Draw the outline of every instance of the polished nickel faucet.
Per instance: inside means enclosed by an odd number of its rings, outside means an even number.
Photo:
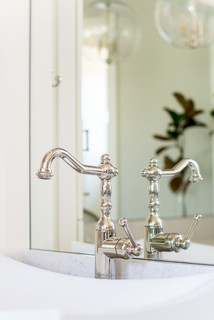
[[[193,223],[186,237],[176,233],[163,233],[162,222],[158,213],[159,205],[159,201],[158,197],[159,193],[159,182],[160,178],[165,176],[167,177],[176,175],[186,168],[187,166],[192,170],[192,174],[189,180],[192,182],[197,182],[203,179],[200,172],[197,162],[193,160],[189,159],[184,159],[179,162],[170,170],[161,170],[158,165],[158,160],[152,157],[150,160],[148,169],[144,169],[141,175],[149,180],[149,208],[150,212],[148,217],[146,221],[145,229],[144,246],[144,254],[145,258],[158,259],[160,258],[160,252],[165,251],[173,251],[177,252],[181,249],[188,249],[190,245],[190,240],[194,230],[199,220],[202,216],[200,214],[196,214],[194,218]]]
[[[116,258],[129,259],[134,256],[138,256],[142,254],[142,247],[136,243],[128,227],[126,218],[120,219],[119,223],[124,229],[128,237],[123,239],[116,237],[116,230],[113,222],[110,216],[110,212],[112,207],[111,198],[111,179],[118,174],[117,168],[113,167],[110,162],[110,158],[108,154],[102,155],[100,166],[87,166],[82,164],[69,153],[65,150],[60,148],[56,148],[51,150],[43,157],[39,171],[37,172],[37,176],[41,179],[51,179],[53,175],[51,167],[52,163],[55,158],[61,158],[76,171],[82,174],[97,175],[101,181],[101,205],[100,207],[102,215],[98,222],[96,227],[95,250],[95,277],[97,278],[112,279],[116,277]]]

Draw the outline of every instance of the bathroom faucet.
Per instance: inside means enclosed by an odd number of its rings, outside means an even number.
[[[111,179],[118,174],[117,168],[113,167],[110,162],[110,158],[108,154],[101,155],[101,162],[99,166],[87,166],[82,164],[69,153],[65,149],[57,148],[51,150],[43,157],[39,171],[37,172],[37,176],[41,179],[51,179],[53,175],[51,168],[52,163],[55,158],[61,158],[76,171],[82,174],[97,175],[101,181],[101,217],[98,222],[96,227],[95,248],[95,277],[97,278],[112,279],[116,277],[116,258],[129,259],[134,256],[138,256],[142,254],[142,247],[136,243],[128,227],[127,220],[124,218],[120,219],[119,223],[124,229],[128,237],[123,239],[116,237],[116,230],[113,222],[110,216],[112,206],[111,199]]]
[[[183,170],[188,166],[191,170],[192,174],[189,180],[192,182],[197,182],[203,179],[200,172],[197,162],[193,160],[189,159],[184,159],[178,162],[172,169],[168,170],[161,170],[158,165],[158,160],[152,157],[150,160],[148,169],[144,169],[141,175],[149,180],[149,208],[150,212],[148,217],[146,221],[145,229],[144,248],[145,249],[144,254],[145,258],[159,259],[159,252],[166,251],[173,251],[177,252],[181,249],[188,249],[190,245],[190,240],[194,230],[199,220],[202,216],[200,214],[196,214],[194,218],[193,223],[186,237],[176,233],[163,233],[162,222],[158,213],[159,205],[159,201],[158,197],[159,191],[159,181],[161,177],[167,176],[173,176],[179,173]]]

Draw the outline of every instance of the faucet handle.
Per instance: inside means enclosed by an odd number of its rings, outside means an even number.
[[[128,226],[128,223],[126,218],[121,218],[119,221],[120,226],[123,227],[123,228],[127,235],[131,243],[133,248],[132,253],[137,256],[141,255],[142,253],[142,246],[136,243],[136,241],[135,241],[133,236]]]
[[[188,249],[188,248],[190,245],[190,241],[194,231],[199,221],[202,217],[202,215],[200,214],[196,214],[194,217],[192,224],[190,228],[186,237],[187,238],[182,239],[179,244],[179,248],[180,247],[184,249]]]
[[[197,225],[199,221],[202,217],[202,215],[200,214],[196,214],[194,217],[193,222],[186,237],[186,240],[190,240]]]

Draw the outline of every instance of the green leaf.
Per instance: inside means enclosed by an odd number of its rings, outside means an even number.
[[[194,110],[195,106],[195,102],[191,99],[186,99],[183,94],[175,92],[174,94],[173,92],[173,94],[176,99],[180,104],[186,112],[187,113],[188,113]]]
[[[181,190],[182,184],[182,178],[181,176],[177,176],[177,177],[172,178],[169,184],[170,184],[170,186],[171,190],[175,193],[177,193]]]
[[[158,135],[153,135],[154,138],[160,140],[166,141],[170,141],[172,139],[170,137]]]
[[[173,121],[175,127],[177,128],[179,126],[180,122],[184,120],[186,118],[188,118],[186,113],[182,113],[180,114],[175,111],[170,109],[166,107],[164,109],[171,117]]]
[[[167,132],[169,136],[170,136],[175,140],[179,139],[177,138],[183,133],[181,132],[168,130]]]
[[[202,122],[196,121],[192,118],[190,118],[187,123],[186,122],[183,126],[183,129],[185,129],[189,127],[197,127],[195,126],[200,127],[204,127],[208,126],[206,124]]]
[[[166,107],[164,109],[171,117],[176,126],[178,125],[179,120],[179,116],[175,111],[170,109]]]
[[[195,121],[195,126],[206,127],[208,126],[205,124],[205,123],[197,121]]]
[[[186,99],[187,107],[186,111],[188,112],[193,110],[195,106],[195,104],[193,100],[191,99],[187,100]]]
[[[191,118],[192,118],[199,114],[204,113],[204,110],[189,110],[187,113],[187,115]]]
[[[213,117],[214,117],[214,109],[210,111],[210,115]]]
[[[180,104],[184,109],[185,111],[188,110],[188,103],[184,96],[180,93],[176,92],[174,92],[173,95]]]

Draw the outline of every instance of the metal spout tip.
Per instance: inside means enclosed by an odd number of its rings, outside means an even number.
[[[195,220],[199,221],[203,216],[202,215],[197,213],[194,217],[194,221]]]
[[[50,180],[53,176],[52,172],[50,171],[44,171],[38,170],[38,172],[36,174],[39,179]]]
[[[204,180],[202,179],[204,178],[200,175],[192,175],[190,179],[189,180],[189,181],[194,183],[197,182]]]

